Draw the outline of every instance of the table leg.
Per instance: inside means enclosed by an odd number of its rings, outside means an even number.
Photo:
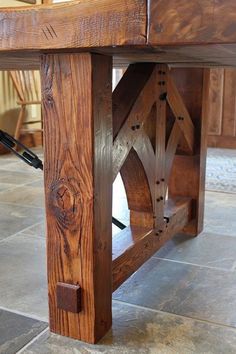
[[[206,111],[207,106],[206,102],[209,82],[209,69],[190,68],[184,69],[178,68],[171,70],[172,76],[190,114],[194,127],[193,153],[187,155],[181,152],[186,148],[180,143],[177,153],[174,160],[170,176],[169,187],[170,196],[177,196],[189,197],[193,199],[192,208],[192,221],[184,228],[184,232],[196,236],[203,230],[204,212],[205,186],[206,157],[207,147],[207,121],[208,115]]]
[[[45,163],[45,187],[46,201],[48,280],[50,324],[51,331],[63,335],[94,343],[100,339],[109,329],[111,325],[112,263],[112,233],[111,226],[112,194],[112,88],[112,58],[105,56],[86,53],[79,54],[48,54],[42,56],[41,73],[43,100]]]

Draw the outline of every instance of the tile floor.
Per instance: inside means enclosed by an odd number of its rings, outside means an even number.
[[[31,353],[45,354],[54,353],[63,354],[94,353],[116,353],[185,354],[236,353],[236,194],[212,192],[206,192],[206,212],[204,232],[197,238],[189,238],[183,235],[178,235],[153,256],[149,261],[113,294],[113,328],[98,345],[94,346],[48,333],[47,324],[47,302],[44,211],[43,200],[43,181],[42,172],[34,170],[18,161],[14,157],[7,155],[0,158],[0,345],[0,354]],[[120,181],[116,180],[114,196],[119,196],[114,205],[113,215],[127,223],[128,216],[124,193]],[[114,235],[118,228],[113,227]]]

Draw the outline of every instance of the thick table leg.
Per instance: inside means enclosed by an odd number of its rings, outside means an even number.
[[[112,63],[110,57],[85,53],[80,54],[50,54],[42,56],[41,75],[42,82],[45,147],[45,184],[46,200],[48,279],[49,295],[50,327],[51,331],[92,343],[98,341],[109,329],[111,325],[112,263],[112,252],[111,248],[112,240],[111,226],[112,194],[112,172],[111,165],[112,139],[111,94]]]
[[[192,221],[183,229],[187,233],[196,236],[203,230],[204,212],[205,182],[206,159],[207,143],[207,112],[205,111],[208,86],[209,82],[209,70],[205,69],[178,69],[171,70],[172,76],[190,114],[194,125],[194,136],[193,153],[189,155],[180,152],[186,148],[180,144],[176,157],[175,158],[170,176],[169,187],[169,192],[171,196],[177,196],[189,197],[193,199],[192,210]]]

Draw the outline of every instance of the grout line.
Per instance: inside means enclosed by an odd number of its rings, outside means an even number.
[[[229,325],[217,322],[213,322],[209,320],[203,319],[202,319],[195,317],[186,316],[178,314],[171,312],[164,311],[160,310],[157,310],[152,308],[139,305],[133,304],[119,300],[113,299],[112,301],[115,303],[121,304],[127,306],[149,311],[155,313],[163,314],[167,314],[171,316],[174,316],[185,319],[192,320],[220,327],[225,327],[236,331],[236,327]]]
[[[46,234],[41,236],[34,234],[27,233],[29,234],[22,232],[24,233],[21,233],[19,234],[27,238],[32,239],[44,240],[46,243]]]
[[[48,323],[48,318],[42,317],[36,315],[30,314],[29,313],[16,310],[11,309],[0,305],[0,310],[2,310],[15,314],[26,317],[32,319],[42,322]]]
[[[8,236],[1,240],[0,239],[0,243],[7,241],[12,238],[22,233],[23,233],[29,229],[39,224],[44,220],[42,218],[42,220],[34,224],[30,225],[23,229],[19,231],[14,234]],[[27,233],[26,236],[29,236]],[[34,238],[34,235],[33,236]]]
[[[225,194],[230,194],[235,195],[236,193],[236,192],[226,191],[215,190],[209,189],[205,189],[206,192],[216,193]]]
[[[168,259],[170,258],[166,258],[156,257],[155,255],[151,258],[153,258],[166,261],[169,262],[184,264],[191,265],[202,268],[205,268],[213,270],[218,270],[226,272],[232,272],[232,270],[230,269],[226,269],[217,267],[202,265],[194,263],[189,262],[185,262],[176,260]]]
[[[18,354],[24,353],[25,349],[26,349],[30,346],[35,342],[42,336],[47,332],[48,332],[49,327],[46,328],[35,337],[23,347],[18,351],[15,353]]]

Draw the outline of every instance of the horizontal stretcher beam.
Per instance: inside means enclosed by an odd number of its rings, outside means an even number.
[[[157,235],[155,230],[139,227],[128,227],[115,236],[113,240],[113,292],[126,280],[162,246],[167,241],[173,237],[177,233],[181,231],[188,223],[191,217],[191,199],[187,198],[181,198],[174,201],[170,200],[166,203],[165,212],[165,217],[168,222],[166,222],[165,230],[161,233]]]

